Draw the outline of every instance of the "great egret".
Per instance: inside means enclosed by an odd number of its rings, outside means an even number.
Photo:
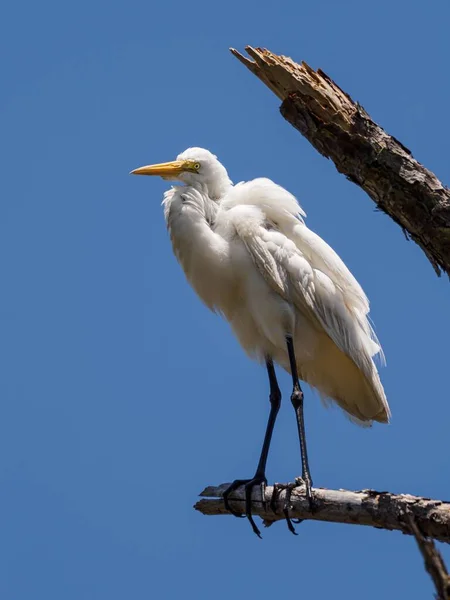
[[[225,505],[230,512],[240,517],[229,505],[230,493],[245,484],[246,514],[256,535],[261,535],[251,515],[251,498],[253,486],[266,484],[265,469],[273,430],[281,399],[273,362],[292,374],[293,388],[291,399],[296,414],[306,495],[311,503],[311,480],[307,455],[303,411],[303,393],[298,378],[317,389],[322,399],[332,399],[358,423],[389,422],[389,408],[373,357],[378,354],[383,358],[381,347],[368,320],[369,302],[361,287],[340,258],[323,240],[304,224],[305,213],[291,194],[269,179],[260,178],[233,186],[223,165],[207,149],[189,148],[171,162],[146,166],[133,170],[133,174],[158,176],[185,184],[173,187],[163,195],[164,214],[175,254],[193,288],[209,308],[222,314],[227,319],[244,350],[252,357],[265,362],[270,382],[270,412],[259,463],[252,479],[234,481],[224,494]],[[292,528],[285,503],[285,515],[291,532]]]

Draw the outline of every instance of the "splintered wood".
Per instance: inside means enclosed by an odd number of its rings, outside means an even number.
[[[274,54],[267,50],[248,46],[246,50],[251,59],[245,57],[233,48],[231,52],[282,100],[280,110],[283,117],[305,136],[320,153],[334,162],[338,171],[365,190],[381,210],[387,214],[422,248],[438,275],[443,271],[450,275],[450,190],[441,183],[434,174],[414,159],[410,151],[373,121],[365,110],[320,69],[316,71],[304,62],[297,64],[290,58]]]

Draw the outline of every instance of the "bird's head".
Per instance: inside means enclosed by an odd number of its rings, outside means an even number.
[[[211,198],[221,198],[232,183],[229,178],[226,169],[212,153],[205,149],[192,147],[186,150],[177,156],[176,161],[145,166],[133,170],[130,174],[159,176],[164,179],[183,182],[184,184],[201,189],[206,188]]]

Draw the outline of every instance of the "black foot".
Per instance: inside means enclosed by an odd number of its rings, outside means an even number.
[[[289,511],[291,507],[290,501],[293,489],[297,487],[297,483],[289,483],[285,484],[275,483],[273,488],[273,492],[270,504],[272,510],[276,515],[276,501],[281,491],[285,489],[285,497],[283,507],[283,513],[285,517],[286,523],[290,532],[295,535],[298,535],[292,523],[293,522],[289,516]],[[299,519],[294,522],[299,523],[302,521]]]
[[[261,487],[261,495],[264,502],[265,487],[267,484],[266,476],[257,474],[253,479],[239,480],[235,480],[226,490],[223,495],[224,504],[226,509],[235,516],[241,518],[246,516],[252,527],[253,532],[261,539],[261,534],[253,519],[251,512],[252,491],[255,486],[260,485]],[[229,503],[229,498],[231,493],[243,485],[245,486],[245,495],[246,511],[245,515],[238,513],[233,509],[231,507]]]
[[[312,484],[312,482],[309,476],[306,477],[299,478],[295,478],[298,483],[297,485],[302,485],[302,483],[305,487],[305,495],[308,501],[309,507],[312,513],[313,509]]]
[[[236,490],[243,485],[249,482],[251,480],[237,480],[239,479],[233,481],[228,488],[227,488],[223,494],[223,499],[226,510],[235,516],[239,518],[243,518],[246,516],[237,512],[230,506],[229,502],[229,498],[232,492]]]
[[[270,503],[270,507],[276,515],[276,502],[279,495],[282,490],[285,490],[285,495],[283,507],[283,512],[288,528],[294,535],[298,535],[295,530],[293,523],[298,524],[302,522],[302,519],[291,519],[289,516],[289,512],[292,507],[290,503],[292,492],[296,487],[303,485],[305,486],[305,495],[308,501],[309,507],[312,512],[313,506],[311,487],[311,482],[308,478],[306,481],[300,478],[296,478],[295,482],[284,484],[275,483],[274,485],[272,497]]]

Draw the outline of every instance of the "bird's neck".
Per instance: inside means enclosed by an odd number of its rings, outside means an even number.
[[[205,220],[209,227],[213,225],[220,203],[232,186],[231,180],[221,180],[207,185],[198,183],[185,187],[184,191],[184,195],[187,201],[196,209],[201,220]]]
[[[226,177],[223,178],[217,179],[212,182],[204,183],[197,183],[197,182],[192,185],[192,188],[212,201],[218,201],[222,199],[232,187],[232,182]]]
[[[221,307],[231,288],[227,278],[223,273],[228,260],[229,250],[229,243],[215,231],[215,223],[221,200],[213,200],[194,186],[185,186],[170,189],[165,195],[163,206],[174,252],[192,286],[209,308]]]

